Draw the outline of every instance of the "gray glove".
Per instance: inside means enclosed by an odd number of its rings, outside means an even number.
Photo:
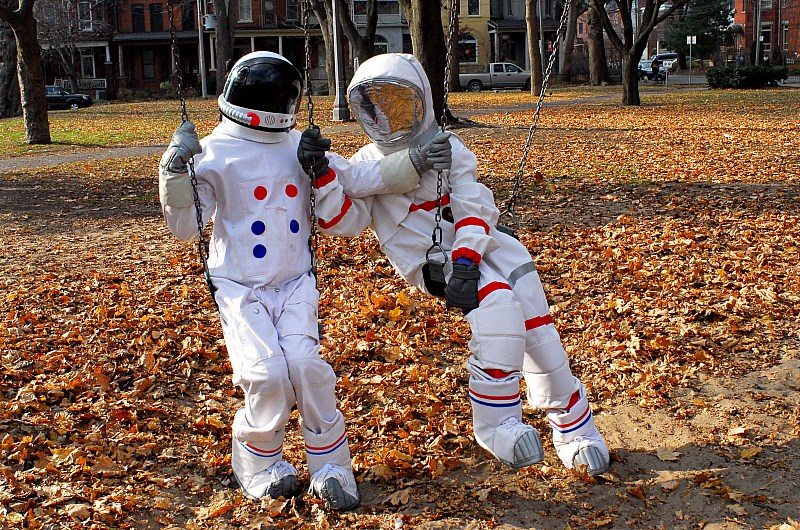
[[[300,141],[298,145],[297,154],[298,160],[307,174],[313,172],[313,178],[318,178],[328,172],[329,166],[328,160],[325,156],[331,145],[331,139],[323,138],[319,129],[315,127],[303,130]]]
[[[195,126],[192,122],[187,120],[182,123],[173,134],[172,139],[160,162],[159,183],[159,189],[160,201],[163,206],[180,207],[186,207],[194,204],[194,194],[188,172],[187,165],[192,156],[202,152]]]
[[[445,288],[445,294],[446,306],[449,308],[453,307],[462,309],[465,314],[478,307],[479,303],[478,290],[478,284],[480,277],[479,266],[473,263],[468,264],[454,262],[452,274]]]
[[[432,169],[437,170],[450,170],[452,163],[452,150],[450,142],[450,137],[451,133],[447,131],[440,131],[427,143],[421,146],[417,149],[409,149],[409,157],[417,172],[421,175],[426,171]]]
[[[180,124],[173,134],[170,144],[161,159],[160,166],[167,171],[173,173],[188,173],[187,165],[189,161],[193,156],[202,152],[195,125],[191,121],[187,120]]]

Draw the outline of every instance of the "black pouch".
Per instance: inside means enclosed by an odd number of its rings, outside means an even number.
[[[430,294],[439,298],[443,298],[445,294],[446,282],[444,268],[444,263],[432,259],[428,259],[427,263],[423,266],[422,270],[425,287]]]
[[[515,238],[515,239],[519,240],[519,238],[516,234],[516,229],[513,228],[509,226],[501,224],[497,224],[496,229],[500,232],[504,233]]]

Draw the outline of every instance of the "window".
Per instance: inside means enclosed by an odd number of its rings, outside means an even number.
[[[196,29],[195,24],[196,17],[195,16],[195,7],[196,3],[190,0],[191,1],[184,1],[181,5],[181,25],[183,31],[188,31]]]
[[[771,9],[772,7],[772,0],[761,0],[761,6],[762,10],[767,9]]]
[[[553,9],[553,4],[551,0],[541,0],[544,5],[544,16],[547,17],[552,17],[554,16]]]
[[[505,67],[505,71],[509,73],[519,73],[523,71],[517,66],[512,64],[511,64],[506,64]]]
[[[286,21],[298,21],[298,11],[297,0],[286,0]]]
[[[459,61],[462,63],[477,63],[477,41],[473,35],[466,33],[460,36],[459,42],[460,56]]]
[[[131,4],[132,24],[132,30],[136,33],[140,33],[145,31],[144,4]]]
[[[83,78],[95,78],[95,70],[94,55],[81,55],[81,73]]]
[[[789,32],[789,22],[785,20],[782,24],[782,48],[784,52],[788,52]]]
[[[150,50],[146,50],[142,52],[143,72],[143,79],[154,79],[155,75],[154,52]]]
[[[767,54],[772,51],[772,22],[762,23],[760,41],[761,39],[761,49],[762,53]]]
[[[164,30],[163,19],[163,5],[155,3],[149,5],[150,17],[150,32],[161,32]]]
[[[239,22],[252,22],[252,0],[238,0],[239,10]]]
[[[493,65],[493,73],[504,73],[504,65],[498,63]]]
[[[80,1],[77,6],[78,12],[79,30],[83,32],[89,32],[93,31],[93,25],[91,3],[88,1]]]
[[[586,33],[585,30],[585,25],[583,22],[579,22],[578,25],[578,29],[577,33],[580,35],[584,35]]]
[[[384,37],[380,35],[376,34],[374,38],[374,46],[373,50],[375,55],[388,53],[388,40]]]
[[[480,15],[480,0],[468,0],[468,15],[472,16],[476,16]]]

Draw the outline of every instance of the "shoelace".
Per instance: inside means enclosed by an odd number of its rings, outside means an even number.
[[[333,477],[337,479],[342,485],[349,485],[349,480],[345,475],[339,466],[329,463],[326,464],[315,473],[310,483],[308,493],[313,494],[314,492],[314,484],[317,483],[323,485],[328,478]]]
[[[523,423],[519,420],[515,418],[510,418],[502,423],[500,427],[505,428],[511,430],[516,437],[517,435],[521,436],[527,432],[533,430],[533,427],[529,425]]]
[[[291,465],[283,461],[278,461],[270,467],[270,471],[271,481],[276,481],[281,479],[288,475],[296,475],[296,472]]]

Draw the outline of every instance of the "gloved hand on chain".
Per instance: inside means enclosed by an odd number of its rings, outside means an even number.
[[[199,138],[194,124],[186,119],[174,132],[169,146],[162,156],[160,163],[159,182],[159,190],[161,203],[165,206],[183,207],[194,205],[194,194],[192,190],[188,167],[189,160],[194,156],[202,152]]]
[[[316,179],[327,173],[329,169],[329,162],[325,155],[330,148],[331,144],[331,139],[323,138],[319,129],[315,127],[304,130],[301,136],[297,151],[298,160],[307,174],[311,173],[312,178]]]
[[[478,265],[465,258],[460,258],[453,263],[453,271],[445,289],[445,299],[447,308],[461,308],[465,314],[478,307],[479,303],[478,294],[478,284],[480,277],[480,273]]]
[[[447,131],[440,131],[428,142],[417,149],[413,148],[409,149],[409,156],[414,167],[420,176],[426,171],[432,169],[437,170],[449,170],[452,165],[452,150],[450,142],[450,137],[451,133]]]

